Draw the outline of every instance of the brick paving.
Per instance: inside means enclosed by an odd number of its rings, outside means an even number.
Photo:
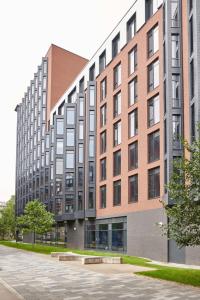
[[[1,278],[27,300],[83,300],[106,300],[104,299],[115,300],[117,299],[126,300],[132,299],[137,300],[175,300],[200,299],[200,289],[169,282],[138,276],[130,273],[120,272],[104,272],[94,266],[90,267],[86,267],[76,263],[71,263],[61,262],[48,256],[40,255],[35,253],[27,252],[8,247],[0,246],[0,278]]]

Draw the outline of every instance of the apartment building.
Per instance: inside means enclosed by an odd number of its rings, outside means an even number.
[[[118,251],[163,261],[198,263],[200,259],[199,248],[190,248],[178,249],[174,241],[169,241],[163,236],[157,223],[165,224],[167,220],[161,200],[171,203],[165,188],[170,176],[174,159],[184,154],[179,137],[183,136],[191,141],[197,134],[195,125],[200,119],[200,103],[199,99],[200,87],[198,69],[200,56],[198,51],[200,6],[198,0],[135,0],[132,6],[94,55],[89,61],[62,49],[63,57],[59,56],[60,48],[52,46],[45,57],[23,99],[16,109],[18,114],[16,186],[16,213],[21,214],[27,201],[37,198],[44,202],[47,208],[55,213],[57,225],[56,229],[65,239],[69,246],[103,250]],[[53,49],[59,49],[57,55],[50,55]],[[72,55],[74,63],[69,67]],[[43,103],[43,92],[47,93]]]

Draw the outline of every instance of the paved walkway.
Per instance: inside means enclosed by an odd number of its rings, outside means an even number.
[[[131,274],[130,265],[127,270],[123,267],[119,268],[106,266],[110,272],[106,272],[105,268],[101,266],[85,266],[75,263],[60,262],[47,256],[34,253],[17,250],[17,249],[0,246],[0,277],[10,286],[14,289],[27,300],[84,300],[103,300],[107,299],[112,300],[122,299],[127,300],[131,299],[140,300],[175,300],[200,299],[200,289],[177,284],[164,281],[156,280]]]

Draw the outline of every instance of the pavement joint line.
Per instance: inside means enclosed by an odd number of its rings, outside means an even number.
[[[26,299],[22,296],[13,288],[5,281],[1,278],[0,279],[0,283],[8,290],[19,299],[21,300],[25,300]]]

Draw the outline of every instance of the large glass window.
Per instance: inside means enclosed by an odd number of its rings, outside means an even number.
[[[106,152],[106,131],[105,131],[101,133],[100,136],[100,153],[102,154]]]
[[[180,65],[180,42],[179,35],[177,34],[172,34],[172,67],[179,67]]]
[[[155,168],[148,170],[148,198],[150,199],[155,198],[160,196],[160,168],[158,167],[156,168]]]
[[[56,130],[57,134],[63,134],[64,130],[64,123],[63,119],[57,119],[56,122]]]
[[[102,180],[106,180],[106,158],[102,159],[100,161],[100,179]]]
[[[106,185],[104,185],[100,187],[100,208],[106,208]]]
[[[159,122],[160,120],[160,116],[159,99],[159,95],[154,96],[156,97],[151,98],[148,102],[148,126],[150,127]]]
[[[67,150],[66,153],[66,168],[74,168],[74,151],[72,150]]]
[[[82,97],[80,98],[79,99],[79,116],[82,117],[84,116],[84,98]]]
[[[105,69],[106,65],[106,51],[102,51],[104,52],[100,55],[99,60],[99,73],[100,73]]]
[[[113,142],[114,146],[116,146],[120,144],[121,142],[121,121],[116,122],[113,126],[113,135],[114,139]]]
[[[83,193],[84,192],[80,191],[78,193],[78,210],[81,211],[83,210]]]
[[[83,121],[79,121],[79,138],[81,141],[84,137],[84,122]]]
[[[74,189],[74,173],[66,173],[65,183],[66,189],[66,191],[73,191]]]
[[[138,200],[138,175],[136,174],[137,175],[130,176],[129,179],[129,200],[130,204],[132,202],[137,202]]]
[[[107,109],[106,108],[106,104],[104,105],[100,108],[100,126],[102,127],[106,125],[106,113]]]
[[[178,0],[174,0],[172,1],[171,2],[171,17],[172,27],[179,27],[179,7]]]
[[[180,75],[178,74],[172,74],[172,101],[173,101],[172,103],[174,108],[179,108],[180,106]]]
[[[136,46],[129,52],[128,56],[129,60],[129,75],[130,75],[136,71],[137,65],[137,46]]]
[[[89,130],[92,132],[94,132],[95,128],[95,112],[93,111],[89,111]]]
[[[155,89],[159,84],[159,61],[157,60],[155,61],[151,64],[148,66],[148,91],[151,91]]]
[[[113,204],[114,206],[121,205],[121,180],[117,180],[119,181],[115,181],[113,184]]]
[[[68,194],[67,196],[66,194],[65,203],[65,213],[72,213],[74,212],[73,203],[74,195],[72,194]]]
[[[89,155],[90,157],[94,157],[95,146],[94,141],[94,136],[89,136]]]
[[[56,215],[62,215],[62,199],[58,198],[60,199],[56,199],[55,204],[55,209]]]
[[[56,142],[56,154],[63,154],[63,139],[57,139]]]
[[[55,192],[56,196],[59,196],[63,194],[62,181],[62,179],[58,178],[56,178],[55,187]]]
[[[128,85],[129,97],[129,106],[130,106],[136,103],[137,101],[138,96],[137,93],[137,77],[135,77],[131,82],[130,81]]]
[[[136,32],[136,14],[134,14],[127,23],[127,42],[129,42],[134,36]]]
[[[94,183],[95,179],[95,175],[94,162],[89,162],[89,183]]]
[[[63,173],[63,159],[61,158],[57,158],[56,161],[56,175],[62,175]]]
[[[83,186],[83,182],[84,178],[83,168],[81,167],[82,168],[78,168],[78,186],[81,187]]]
[[[129,138],[130,138],[138,134],[138,110],[136,109],[134,110],[130,113],[129,114]]]
[[[160,156],[160,132],[158,131],[156,131],[148,135],[148,161],[151,162],[158,160],[159,160]]]
[[[101,101],[105,99],[106,98],[107,90],[107,79],[105,78],[101,81],[100,86],[100,97]]]
[[[76,95],[76,89],[75,89],[69,94],[68,99],[68,103],[75,103],[76,101],[76,97],[77,93]]]
[[[114,107],[113,114],[114,118],[121,114],[121,92],[120,92],[115,95],[114,96],[114,105],[113,109]]]
[[[121,64],[118,64],[114,69],[113,73],[114,77],[114,82],[113,80],[114,85],[114,89],[116,89],[121,83]]]
[[[67,124],[70,125],[74,125],[75,123],[75,111],[74,107],[67,107],[66,112],[67,110]]]
[[[189,21],[189,37],[190,51],[190,55],[192,55],[194,48],[194,37],[193,22],[193,17],[192,15]]]
[[[115,58],[120,51],[120,33],[118,33],[116,37],[113,39],[112,44],[112,58]]]
[[[191,99],[193,99],[195,90],[195,81],[194,66],[194,60],[192,59],[190,63],[190,91]]]
[[[156,26],[151,29],[148,33],[148,56],[151,57],[154,53],[158,51],[159,47],[159,28],[157,24]]]
[[[94,202],[95,198],[94,200],[95,193],[94,192],[94,188],[89,188],[89,194],[88,205],[88,209],[94,209]]]
[[[113,175],[116,176],[121,174],[121,150],[114,152],[113,155]]]
[[[181,135],[181,115],[173,115],[172,117],[173,133],[173,144],[174,148],[180,148],[181,146],[181,139],[180,141]]]
[[[158,4],[158,0],[146,0],[146,19],[149,19],[157,10]]]
[[[95,86],[90,86],[89,89],[89,100],[90,106],[94,106],[95,104]]]
[[[129,170],[130,170],[134,169],[138,167],[138,143],[137,141],[129,145]]]
[[[67,140],[66,145],[69,146],[74,146],[75,142],[75,130],[73,129],[68,128],[66,131],[67,136]]]
[[[79,144],[79,148],[78,151],[79,149],[79,154],[78,159],[79,157],[79,163],[83,163],[84,159],[83,145],[84,144]]]

